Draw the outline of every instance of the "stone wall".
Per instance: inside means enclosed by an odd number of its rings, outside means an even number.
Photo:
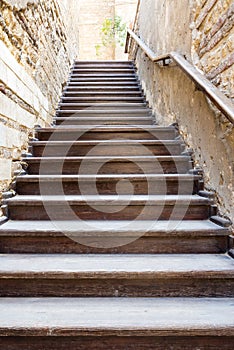
[[[234,101],[234,70],[233,66],[234,62],[234,0],[215,0],[205,1],[197,0],[192,2],[192,36],[193,40],[192,45],[192,57],[194,62],[216,86]]]
[[[217,112],[206,98],[203,93],[197,90],[195,86],[178,67],[172,64],[168,67],[163,67],[150,61],[141,50],[133,46],[130,57],[136,59],[140,77],[148,99],[154,110],[157,122],[162,125],[167,125],[175,122],[179,123],[180,132],[188,147],[193,149],[195,164],[199,165],[204,169],[206,188],[216,191],[221,213],[230,217],[234,218],[233,173],[234,157],[233,151],[234,143],[234,133],[233,128],[224,116]],[[141,37],[151,49],[160,55],[174,50],[183,54],[199,68],[222,91],[229,97],[233,98],[234,89],[233,42],[233,1],[213,0],[142,0],[140,8],[138,23],[138,32]]]
[[[70,66],[73,60],[77,55],[78,37],[77,12],[73,13],[77,0],[40,0],[29,1],[23,0],[0,0],[0,192],[7,189],[15,170],[21,167],[19,163],[22,150],[27,152],[29,136],[33,136],[33,127],[38,124],[42,126],[50,124],[61,94],[62,86],[67,80]]]

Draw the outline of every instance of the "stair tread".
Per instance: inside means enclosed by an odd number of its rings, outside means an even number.
[[[139,109],[129,108],[130,109],[122,110],[120,111],[115,109],[105,110],[100,109],[98,110],[93,110],[89,109],[84,111],[76,110],[65,110],[59,111],[59,112],[72,114],[71,113],[73,112],[75,114],[97,114],[119,114],[123,115],[124,118],[125,116],[125,114],[141,114],[144,112],[151,112],[151,110],[147,108],[142,109],[144,108]],[[126,104],[125,105],[126,107]]]
[[[77,126],[65,125],[64,127],[62,126],[58,126],[43,128],[36,129],[36,131],[41,132],[55,132],[53,133],[59,132],[63,133],[64,132],[85,131],[92,132],[106,132],[104,131],[113,132],[135,132],[150,131],[148,132],[155,131],[169,131],[173,132],[176,130],[172,127],[162,127],[153,125],[147,126],[133,126],[121,125],[111,126],[99,125],[95,126],[91,125],[89,129],[89,125],[81,126]]]
[[[99,103],[98,105],[104,106],[108,106],[121,107],[121,106],[126,107],[126,106],[137,107],[139,109],[140,106],[143,110],[143,107],[145,107],[146,103],[138,102],[140,103],[133,102],[135,103],[127,102],[119,102],[107,103],[103,102],[105,103]],[[86,103],[61,103],[58,105],[62,106],[60,105],[76,106],[74,105],[80,106],[80,105],[84,106],[88,104]]]
[[[70,88],[64,88],[63,92],[71,94],[71,95],[76,94],[88,95],[92,94],[97,95],[107,95],[112,94],[117,95],[121,94],[128,95],[136,94],[137,95],[142,95],[142,92],[140,88],[137,90],[132,90],[133,88],[132,86],[114,87],[109,86],[103,87],[97,87],[95,86],[91,87],[87,87],[81,86],[83,87],[78,87],[79,90],[77,91],[71,91],[69,90],[74,90],[74,87]],[[104,91],[99,91],[99,90],[103,90]],[[119,90],[123,90],[124,91],[119,91]],[[94,90],[94,91],[91,90],[95,89]]]
[[[95,140],[89,141],[91,140],[73,141],[66,140],[60,141],[33,141],[29,143],[35,146],[38,145],[45,145],[50,146],[54,145],[58,146],[71,145],[99,145],[97,146],[106,145],[116,146],[121,145],[132,145],[136,146],[137,144],[142,145],[181,145],[184,143],[180,140],[147,140],[139,139],[141,140],[115,139],[113,139],[109,140]]]
[[[15,335],[25,336],[86,335],[138,335],[159,335],[163,336],[196,335],[233,335],[234,329],[234,298],[0,298],[0,336]]]
[[[54,234],[59,233],[61,228],[68,233],[72,233],[92,235],[96,234],[105,235],[133,235],[137,235],[142,234],[146,236],[151,236],[164,235],[169,236],[189,234],[194,235],[200,234],[201,235],[230,235],[230,229],[222,227],[208,220],[189,220],[185,221],[169,220],[162,220],[158,221],[152,220],[136,221],[120,220],[116,221],[112,220],[98,221],[94,220],[84,221],[85,220],[71,221],[62,221],[62,222],[38,220],[31,221],[19,220],[21,221],[13,220],[9,220],[0,226],[0,236],[5,234],[14,235],[23,235],[27,234],[36,235],[40,233],[43,234]]]
[[[89,203],[89,204],[93,203],[97,204],[101,206],[110,205],[129,205],[140,205],[144,204],[151,205],[171,205],[180,204],[186,206],[190,204],[197,205],[208,205],[212,202],[207,198],[196,195],[129,195],[74,195],[18,195],[5,201],[9,204],[19,205],[42,204],[46,202],[53,204],[58,204],[66,202],[70,204],[81,205]]]
[[[30,278],[40,276],[43,278],[62,278],[70,275],[70,278],[106,278],[112,276],[116,278],[129,278],[156,277],[175,277],[186,276],[191,278],[195,276],[200,277],[204,276],[216,278],[220,276],[227,277],[234,279],[234,260],[226,255],[210,254],[172,254],[174,255],[166,254],[159,255],[151,254],[141,254],[121,255],[117,254],[113,255],[87,254],[88,255],[72,254],[68,255],[62,254],[0,254],[0,278]]]
[[[37,161],[36,162],[43,160],[43,162],[46,161],[51,162],[52,160],[54,161],[58,161],[67,160],[72,162],[73,161],[81,161],[85,159],[87,160],[87,159],[94,162],[98,162],[109,161],[113,162],[140,161],[173,161],[180,162],[189,161],[192,159],[188,156],[180,156],[173,155],[169,156],[99,156],[91,157],[93,156],[67,157],[34,157],[24,158],[23,160],[29,162]]]
[[[197,175],[183,174],[113,174],[107,175],[99,174],[97,175],[25,175],[17,177],[17,182],[23,182],[27,181],[28,182],[41,181],[39,182],[46,181],[54,181],[58,180],[77,182],[77,181],[100,180],[105,181],[118,179],[116,180],[146,180],[151,181],[149,180],[162,181],[178,181],[176,180],[185,181],[193,181],[201,177]]]
[[[100,81],[102,82],[94,80],[88,81],[83,80],[81,81],[68,81],[66,87],[65,85],[65,89],[69,88],[74,88],[79,87],[77,88],[82,88],[86,89],[91,86],[97,87],[101,86],[101,87],[116,88],[128,88],[132,87],[137,88],[135,87],[140,88],[141,86],[139,82],[139,81],[135,80],[125,81]]]
[[[141,221],[137,221],[137,223],[129,221],[94,221],[70,221],[57,222],[43,221],[44,220],[38,221],[10,220],[0,227],[0,236],[17,237],[62,237],[66,234],[78,237],[88,237],[93,236],[97,238],[100,237],[138,237],[142,236],[149,237],[164,237],[168,238],[173,237],[212,237],[227,236],[230,234],[230,230],[214,224],[208,220],[196,221],[189,220],[184,222],[180,221]]]
[[[81,96],[69,97],[65,96],[61,97],[62,102],[63,100],[63,106],[65,103],[69,105],[71,104],[69,101],[76,101],[71,103],[74,104],[72,103],[88,102],[93,101],[97,102],[101,101],[105,102],[107,101],[114,102],[118,101],[122,102],[127,101],[127,103],[136,102],[145,102],[145,100],[144,96],[120,96],[103,96],[103,93],[102,96],[97,96],[99,95],[93,96]]]
[[[131,95],[129,96],[136,95],[140,95],[138,96],[142,97],[142,92],[140,91],[104,91],[84,91],[75,92],[67,91],[63,91],[67,94],[75,95],[88,96],[92,95],[97,96],[103,96],[107,95],[107,96],[111,95],[115,95],[119,96],[124,95]],[[66,99],[68,98],[64,96],[63,98],[67,98]]]

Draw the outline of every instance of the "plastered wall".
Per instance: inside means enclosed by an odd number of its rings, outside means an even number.
[[[130,58],[136,57],[136,61],[142,83],[151,106],[154,110],[157,122],[162,125],[168,125],[174,122],[178,122],[181,134],[187,145],[193,149],[195,162],[204,169],[206,188],[214,190],[217,194],[220,213],[234,219],[233,171],[234,163],[234,134],[233,127],[224,116],[217,112],[205,97],[185,75],[180,69],[173,64],[168,67],[162,67],[149,61],[139,48],[132,47]],[[222,92],[232,99],[234,92],[233,83],[234,79],[233,50],[233,1],[223,0],[142,0],[141,3],[138,24],[138,33],[144,41],[154,51],[159,54],[164,54],[173,50],[185,55],[189,61],[193,62]]]

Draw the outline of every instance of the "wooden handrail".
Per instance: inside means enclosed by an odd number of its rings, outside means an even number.
[[[150,59],[150,60],[154,62],[165,61],[169,59],[173,60],[186,74],[195,84],[216,106],[227,118],[234,126],[234,105],[228,97],[227,97],[213,84],[201,73],[197,70],[195,66],[189,62],[184,56],[179,53],[175,52],[171,52],[167,54],[162,55],[158,55],[154,52],[144,43],[142,39],[135,34],[132,30],[128,29],[126,45],[125,52],[128,53],[129,51],[129,46],[130,38],[132,38],[136,43]]]

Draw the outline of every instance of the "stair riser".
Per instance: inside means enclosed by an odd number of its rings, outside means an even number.
[[[110,205],[94,205],[94,208],[85,203],[80,205],[66,203],[66,207],[64,204],[57,205],[47,204],[50,211],[50,216],[48,215],[42,203],[42,204],[34,205],[32,201],[29,205],[15,205],[12,203],[8,205],[8,210],[10,219],[15,220],[50,220],[52,215],[52,220],[74,220],[74,215],[83,220],[160,220],[167,220],[171,219],[176,220],[203,220],[208,219],[210,215],[209,208],[207,205],[188,205],[188,207],[177,204],[176,209],[171,205],[156,205],[152,204],[147,206],[141,205],[130,205],[123,208],[117,205],[111,205],[111,211],[115,211],[110,213]]]
[[[224,253],[228,250],[227,236],[207,236],[198,234],[195,236],[179,236],[177,237],[169,235],[166,237],[151,237],[143,236],[130,244],[130,239],[126,236],[126,245],[121,245],[111,248],[103,248],[103,237],[101,240],[100,245],[97,238],[92,240],[89,247],[88,244],[87,238],[80,239],[80,243],[71,239],[64,234],[58,235],[53,234],[43,235],[38,232],[32,235],[16,236],[7,234],[6,236],[1,235],[0,244],[0,252],[3,254],[35,254],[101,254],[173,254],[201,254],[205,253],[214,254]],[[110,246],[114,239],[110,238],[104,240]],[[82,242],[87,242],[86,244],[82,244]]]
[[[177,194],[193,194],[197,193],[198,185],[197,181],[194,183],[190,182],[190,183],[181,181],[178,185],[178,181],[158,182],[154,181],[131,181],[131,186],[128,181],[121,181],[119,192],[117,191],[119,180],[112,181],[110,180],[105,182],[95,181],[82,181],[81,183],[77,182],[58,182],[54,181],[44,182],[40,185],[43,189],[43,193],[50,195],[66,194],[67,195],[77,195],[81,194],[92,195],[96,191],[100,194],[132,194],[145,195],[149,194],[162,195],[166,194],[170,195]],[[20,181],[17,182],[17,193],[21,195],[40,195],[41,191],[39,182],[28,182],[26,178],[24,182]],[[62,185],[63,191],[59,190]]]
[[[94,156],[142,156],[146,155],[147,156],[154,155],[159,156],[176,155],[180,155],[182,151],[181,145],[170,146],[156,145],[149,146],[139,145],[134,145],[130,146],[126,145],[125,146],[121,145],[95,145],[97,146],[89,145],[86,146],[82,145],[71,145],[71,147],[62,145],[60,146],[53,146],[48,144],[45,149],[45,146],[40,146],[32,145],[33,150],[32,154],[36,157],[40,157],[44,156],[48,157],[61,156],[84,156],[88,154]]]
[[[48,141],[51,137],[51,140],[56,141],[67,140],[65,141],[86,140],[109,140],[116,139],[137,140],[141,139],[146,140],[173,140],[175,137],[175,131],[155,131],[149,132],[145,131],[131,132],[117,132],[119,131],[114,132],[100,131],[102,132],[94,131],[88,131],[84,133],[78,131],[70,132],[72,131],[61,130],[61,132],[50,132],[38,131],[35,136],[41,141]]]
[[[135,163],[131,162],[107,162],[102,165],[102,163],[99,165],[95,164],[91,161],[85,160],[85,167],[87,174],[96,174],[96,170],[98,167],[98,174],[144,174],[151,174],[166,173],[164,174],[173,173],[187,173],[190,168],[191,170],[191,164],[187,161],[175,163],[174,161],[156,162],[158,161],[152,162],[153,161],[146,162],[136,161]],[[30,174],[48,174],[57,174],[62,168],[62,174],[68,175],[71,174],[77,174],[79,173],[81,161],[73,162],[65,161],[62,163],[53,162],[53,160],[49,163],[43,162],[42,168],[40,162],[41,161],[31,163],[29,158],[27,172]]]
[[[159,278],[157,276],[145,278],[140,276],[134,279],[130,277],[123,279],[107,278],[99,277],[83,278],[79,276],[73,276],[69,278],[69,273],[62,278],[51,279],[44,276],[43,278],[38,277],[23,279],[24,278],[4,279],[0,278],[1,289],[0,292],[0,297],[118,297],[180,297],[183,290],[183,297],[234,297],[234,279],[222,278],[201,278],[193,276],[189,278],[184,277]]]
[[[195,336],[191,337],[187,336],[158,336],[160,337],[152,336],[145,337],[137,336],[129,336],[125,337],[117,336],[91,336],[86,335],[85,337],[72,336],[68,337],[64,336],[52,336],[42,337],[28,336],[26,337],[22,336],[6,337],[0,337],[0,342],[4,350],[43,350],[47,349],[52,350],[88,350],[124,350],[162,350],[166,349],[181,350],[193,350],[197,349],[202,350],[216,350],[220,349],[225,350],[232,350],[232,345],[234,342],[234,337],[224,336]]]

